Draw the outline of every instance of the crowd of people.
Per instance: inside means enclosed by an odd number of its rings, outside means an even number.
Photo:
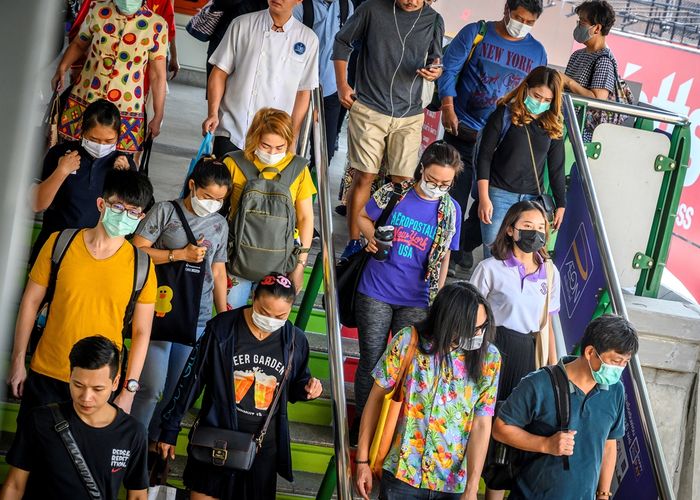
[[[443,49],[444,21],[428,0],[212,0],[203,12],[214,13],[207,54],[207,114],[200,133],[213,135],[213,155],[196,160],[179,199],[154,202],[152,182],[135,165],[146,139],[158,137],[164,116],[168,72],[179,72],[171,0],[84,0],[51,83],[61,95],[60,142],[48,150],[31,198],[34,212],[43,212],[43,225],[29,257],[31,269],[18,313],[8,378],[12,395],[21,400],[15,439],[6,459],[11,468],[0,498],[116,498],[122,484],[131,499],[147,499],[151,466],[173,457],[184,416],[200,400],[197,420],[190,433],[184,483],[194,499],[273,499],[278,475],[293,480],[287,404],[319,398],[323,386],[309,371],[309,341],[288,319],[303,281],[314,236],[314,161],[294,154],[313,89],[322,86],[327,146],[332,156],[347,113],[347,220],[349,239],[339,261],[370,253],[354,291],[360,358],[355,380],[356,412],[350,427],[358,492],[368,500],[376,478],[382,499],[475,499],[483,472],[489,499],[504,498],[503,484],[484,472],[499,467],[498,449],[530,452],[512,459],[519,471],[509,482],[510,498],[610,499],[617,441],[624,433],[624,391],[619,377],[639,345],[634,327],[621,317],[603,316],[590,323],[579,346],[580,356],[557,359],[551,317],[559,312],[560,276],[547,251],[549,237],[565,220],[566,197],[562,105],[563,90],[604,99],[617,99],[617,64],[605,41],[616,17],[606,0],[586,0],[578,6],[574,39],[586,47],[574,53],[564,73],[548,68],[546,49],[529,33],[543,12],[542,0],[506,0],[501,20],[471,22]],[[390,449],[376,471],[370,468],[370,451],[383,403],[398,383],[405,398]],[[568,379],[571,422],[561,431],[550,380],[543,367],[559,366]],[[420,152],[424,107],[437,100],[446,135]],[[484,255],[468,282],[447,282],[457,266],[473,267],[472,251],[483,245]],[[585,140],[605,116],[586,116]],[[572,465],[561,469],[562,456]]]

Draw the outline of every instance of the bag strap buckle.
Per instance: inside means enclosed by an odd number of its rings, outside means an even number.
[[[55,431],[59,433],[63,432],[64,431],[69,428],[69,423],[65,420],[58,422],[54,427]]]
[[[224,466],[227,459],[228,453],[227,448],[227,441],[220,441],[216,440],[212,449],[212,464],[216,466]]]

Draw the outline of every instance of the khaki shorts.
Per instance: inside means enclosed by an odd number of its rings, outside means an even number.
[[[415,116],[400,118],[394,118],[375,111],[356,100],[349,112],[348,135],[348,159],[350,167],[366,173],[377,174],[386,152],[387,162],[387,171],[388,175],[412,178],[418,163],[424,117],[423,112]]]

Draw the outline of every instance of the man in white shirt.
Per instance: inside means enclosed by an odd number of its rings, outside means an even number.
[[[208,116],[202,125],[203,133],[211,131],[215,133],[214,153],[218,158],[230,151],[244,148],[246,132],[256,112],[263,107],[272,107],[286,111],[292,116],[296,138],[309,107],[311,90],[318,86],[319,75],[318,62],[319,42],[315,33],[292,16],[292,9],[302,0],[269,0],[269,9],[241,16],[232,21],[221,43],[209,60],[213,68],[208,80]]]

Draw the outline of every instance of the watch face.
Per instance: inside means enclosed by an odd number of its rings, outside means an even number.
[[[139,384],[138,381],[132,379],[127,381],[126,388],[129,392],[137,392],[139,388]]]

